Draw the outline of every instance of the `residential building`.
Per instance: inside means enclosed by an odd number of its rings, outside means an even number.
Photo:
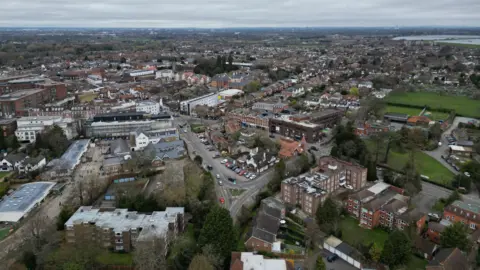
[[[97,86],[102,84],[103,82],[103,80],[101,76],[97,75],[88,75],[87,78],[87,82],[93,85],[96,85]]]
[[[17,154],[10,154],[3,157],[0,163],[1,163],[0,171],[11,171],[15,170],[22,165],[23,161],[27,158],[27,155],[23,153],[19,153]]]
[[[137,242],[146,242],[158,239],[162,239],[168,247],[170,240],[184,231],[185,225],[183,207],[168,207],[163,211],[155,211],[150,214],[145,214],[134,211],[128,211],[128,209],[116,209],[112,211],[96,209],[91,206],[81,206],[70,218],[65,224],[65,236],[67,244],[76,243],[81,243],[84,241],[92,242],[101,248],[110,249],[117,252],[131,252]]]
[[[258,173],[262,172],[266,170],[270,167],[274,165],[277,159],[276,158],[272,153],[267,150],[263,149],[259,149],[257,146],[257,148],[250,150],[249,156],[246,160],[245,164],[245,168],[250,171],[252,171]]]
[[[307,144],[304,137],[300,142],[291,139],[285,138],[281,138],[280,141],[280,150],[278,154],[279,158],[289,158],[304,153]]]
[[[170,159],[178,159],[184,156],[186,153],[185,145],[183,140],[176,140],[174,141],[169,141],[161,142],[154,144],[149,144],[144,150],[144,154],[153,156],[152,162],[160,161],[164,161]]]
[[[3,132],[3,136],[5,137],[10,136],[15,134],[15,130],[17,129],[17,123],[15,119],[1,119],[0,122],[0,132]]]
[[[180,102],[180,111],[185,114],[190,115],[194,113],[194,109],[196,106],[203,105],[210,107],[218,106],[219,102],[218,93],[211,93],[206,95],[183,101]]]
[[[246,236],[245,247],[248,250],[260,251],[260,250],[269,252],[276,251],[280,251],[281,243],[276,238],[278,232],[280,227],[280,221],[285,218],[285,206],[279,201],[272,197],[270,197],[263,200],[262,201],[259,209],[255,217],[253,218],[252,227],[248,232]]]
[[[144,112],[149,114],[156,115],[161,113],[160,103],[149,100],[146,100],[142,101],[136,102],[135,107],[136,112]]]
[[[131,77],[135,77],[150,76],[154,76],[155,74],[155,70],[133,70],[129,71],[126,71],[125,74],[127,74]]]
[[[446,227],[444,224],[438,222],[430,221],[428,224],[428,229],[426,233],[427,236],[430,240],[431,241],[435,243],[440,244],[440,239],[441,235],[444,231]]]
[[[439,247],[437,244],[430,241],[420,236],[416,236],[414,240],[414,247],[417,254],[421,254],[426,260],[432,260],[434,255],[438,249]]]
[[[480,205],[471,203],[466,203],[462,201],[458,200],[444,208],[443,218],[449,221],[454,222],[460,222],[463,224],[467,225],[470,229],[475,230],[479,228],[480,224]]]
[[[294,206],[299,205],[302,210],[309,215],[314,216],[319,205],[325,200],[327,195],[339,188],[339,181],[338,177],[317,172],[312,172],[301,175],[297,177],[291,177],[282,181],[281,186],[281,197],[284,202]]]
[[[17,168],[19,173],[26,173],[38,170],[46,166],[46,159],[44,156],[40,155],[36,157],[28,157],[23,160]]]
[[[407,119],[407,124],[411,126],[419,126],[428,127],[428,126],[431,121],[428,117],[424,116],[412,116]]]
[[[330,109],[326,109],[319,112],[313,113],[309,115],[309,121],[311,122],[322,126],[322,128],[329,127],[331,127],[339,122],[342,118],[344,114],[344,110]]]
[[[15,135],[19,141],[27,141],[31,143],[35,141],[37,134],[42,132],[46,129],[55,125],[61,128],[68,139],[74,138],[73,119],[68,118],[64,118],[60,116],[31,116],[29,117],[24,117],[17,119],[17,130],[15,131]]]
[[[342,176],[344,176],[345,186],[350,186],[354,190],[358,190],[366,186],[367,180],[367,169],[360,165],[341,160],[337,158],[330,156],[324,156],[319,158],[318,162],[318,166],[320,171],[324,171],[337,170],[342,173]]]
[[[388,132],[390,129],[388,123],[380,121],[374,121],[376,122],[368,121],[364,121],[366,122],[358,123],[356,128],[355,130],[355,134],[359,136],[368,136],[379,133],[384,132]]]
[[[258,114],[245,109],[236,109],[238,110],[231,111],[226,114],[227,118],[231,120],[235,120],[239,122],[244,126],[255,127],[259,128],[268,129],[269,125],[269,118],[274,116],[273,115],[273,114],[266,113]]]
[[[54,97],[50,96],[50,92],[46,89],[36,88],[38,89],[27,89],[1,95],[0,100],[1,115],[4,117],[11,117],[28,115],[29,109],[39,107],[40,105],[48,103],[54,100]]]
[[[274,259],[264,258],[264,256],[248,252],[232,252],[231,259],[231,263],[230,270],[295,270],[294,266],[292,262],[285,259]]]
[[[447,249],[442,249],[435,255],[433,260],[430,261],[426,267],[426,270],[467,270],[471,269],[468,263],[467,258],[458,248],[445,248]]]
[[[472,149],[474,148],[461,146],[454,145],[450,145],[449,148],[449,154],[459,156],[467,157],[471,157],[474,152],[476,152]]]
[[[252,110],[261,111],[266,111],[274,113],[279,113],[288,108],[288,104],[284,103],[279,103],[281,102],[276,103],[260,102],[255,102],[252,107]]]

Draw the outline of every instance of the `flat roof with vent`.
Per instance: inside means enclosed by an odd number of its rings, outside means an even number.
[[[54,187],[56,183],[50,182],[36,182],[22,185],[14,192],[8,196],[5,196],[0,203],[0,222],[17,222],[26,214],[38,204],[49,194],[50,190]]]

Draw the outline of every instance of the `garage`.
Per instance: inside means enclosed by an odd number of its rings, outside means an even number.
[[[328,237],[324,242],[324,248],[333,253],[338,255],[341,259],[347,262],[353,266],[359,269],[363,269],[361,267],[361,263],[358,258],[362,257],[361,256],[359,252],[348,244],[333,236]]]

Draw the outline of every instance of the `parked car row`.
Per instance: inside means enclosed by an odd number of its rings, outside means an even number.
[[[452,136],[448,136],[448,135],[445,137],[448,142],[448,145],[455,145],[456,143],[456,139]]]
[[[225,164],[225,166],[239,175],[251,180],[255,179],[257,176],[253,173],[247,171],[239,167],[232,163],[228,162],[223,162],[226,160],[224,160],[220,163]]]

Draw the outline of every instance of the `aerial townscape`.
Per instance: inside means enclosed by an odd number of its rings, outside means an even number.
[[[477,8],[476,27],[399,27],[296,27],[272,25],[265,27],[222,27],[176,28],[130,25],[95,27],[87,15],[76,25],[39,27],[5,24],[13,15],[0,19],[0,61],[0,269],[57,270],[123,269],[130,270],[321,270],[387,269],[468,270],[480,269],[480,28]],[[195,11],[189,9],[180,16],[192,16],[192,23],[196,23]],[[92,20],[101,20],[93,10]],[[156,13],[146,13],[154,22]],[[92,28],[76,27],[84,22]],[[79,20],[72,10],[71,21]],[[121,13],[110,21],[122,20]],[[206,11],[197,4],[199,14]],[[279,18],[288,13],[279,10]]]

